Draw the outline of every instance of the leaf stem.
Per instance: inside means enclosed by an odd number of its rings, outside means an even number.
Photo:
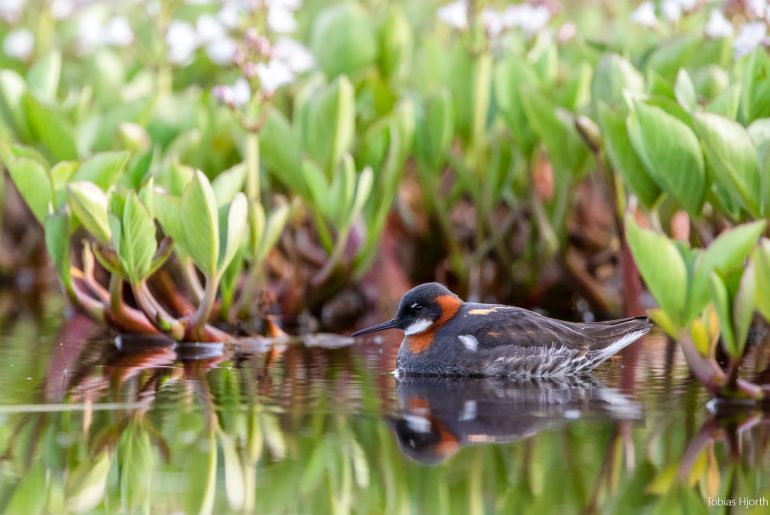
[[[260,165],[259,142],[259,135],[253,131],[246,134],[246,150],[245,148],[247,173],[246,180],[246,195],[249,201],[260,203]]]
[[[214,306],[216,299],[219,281],[219,277],[212,276],[207,279],[203,297],[200,302],[196,311],[191,318],[188,332],[191,334],[194,339],[199,339],[204,333],[204,328]]]
[[[146,317],[164,333],[177,340],[181,340],[184,336],[185,332],[185,327],[181,322],[170,315],[164,310],[153,296],[148,287],[146,281],[143,280],[132,286],[135,298]]]
[[[341,259],[343,255],[347,243],[349,231],[349,227],[343,230],[338,236],[335,246],[329,258],[319,272],[313,277],[312,282],[314,286],[318,286],[328,279]]]
[[[143,312],[127,306],[123,300],[123,277],[117,274],[113,274],[110,278],[109,293],[109,309],[107,316],[123,329],[139,333],[156,334],[159,332]]]

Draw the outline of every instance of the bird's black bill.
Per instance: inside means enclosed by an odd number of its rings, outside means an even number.
[[[375,332],[399,327],[395,319],[389,321],[354,332],[351,336],[354,337]]]

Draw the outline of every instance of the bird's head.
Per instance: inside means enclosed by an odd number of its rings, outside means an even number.
[[[374,332],[395,328],[403,330],[407,336],[419,334],[429,331],[434,330],[452,317],[463,303],[461,299],[440,283],[433,282],[420,285],[410,290],[402,296],[396,317],[389,321],[356,332],[351,336],[358,336]]]

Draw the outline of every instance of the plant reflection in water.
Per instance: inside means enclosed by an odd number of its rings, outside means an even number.
[[[638,367],[613,365],[597,372],[600,377],[548,382],[411,378],[399,380],[392,376],[393,350],[390,345],[345,346],[349,342],[322,335],[308,339],[308,346],[292,340],[246,340],[229,349],[217,344],[180,345],[163,339],[120,338],[111,343],[87,337],[90,331],[74,318],[58,334],[47,362],[44,352],[37,359],[48,364],[38,389],[3,382],[0,440],[4,481],[0,486],[0,507],[4,513],[121,512],[249,513],[402,512],[551,512],[567,507],[599,511],[646,507],[664,510],[705,509],[708,496],[760,497],[770,490],[767,468],[768,420],[759,412],[713,413],[707,417],[701,390],[673,372],[656,376],[645,361]],[[23,338],[4,336],[3,359],[13,361],[30,343]]]

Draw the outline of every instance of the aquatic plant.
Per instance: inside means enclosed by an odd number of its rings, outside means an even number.
[[[165,333],[179,339],[221,339],[233,336],[218,329],[274,310],[288,316],[309,310],[319,316],[338,293],[359,290],[342,326],[363,311],[361,280],[387,286],[438,278],[473,300],[485,297],[548,307],[560,286],[575,294],[584,314],[638,313],[644,309],[641,276],[660,307],[653,312],[660,325],[707,361],[699,375],[714,394],[762,396],[765,389],[747,386],[737,373],[755,310],[767,315],[763,290],[751,284],[765,279],[763,224],[768,208],[768,91],[767,13],[751,3],[706,10],[700,2],[671,1],[619,7],[611,20],[535,2],[508,6],[492,1],[419,6],[395,2],[386,5],[299,3],[169,2],[156,7],[133,4],[122,9],[7,9],[0,80],[0,158],[33,215],[45,228],[47,247],[68,295],[82,310],[123,330]],[[717,365],[717,337],[730,359],[725,371]],[[109,31],[80,31],[89,19],[102,21]]]

